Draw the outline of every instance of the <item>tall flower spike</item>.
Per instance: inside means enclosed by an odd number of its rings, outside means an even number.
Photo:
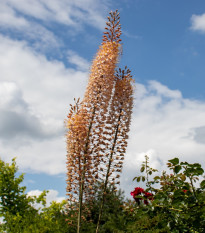
[[[100,47],[98,52],[92,64],[90,76],[87,88],[82,103],[73,108],[68,116],[67,125],[68,132],[67,133],[67,170],[68,168],[67,190],[70,202],[75,201],[79,203],[78,225],[77,232],[80,232],[80,228],[83,209],[83,201],[92,196],[92,187],[98,177],[98,168],[102,159],[103,154],[101,150],[103,146],[98,142],[104,127],[109,105],[115,80],[114,73],[118,60],[120,47],[119,40],[120,34],[121,34],[119,22],[119,14],[117,11],[110,13],[107,30],[110,30],[106,38]]]
[[[126,66],[124,71],[120,69],[116,72],[115,77],[115,82],[114,93],[111,100],[109,112],[106,123],[107,127],[103,133],[104,138],[111,142],[107,144],[106,151],[108,152],[107,161],[107,167],[105,171],[106,175],[105,176],[104,185],[102,194],[102,198],[100,206],[99,216],[96,231],[96,233],[98,232],[104,204],[107,186],[109,182],[114,185],[120,183],[117,181],[120,177],[119,173],[121,172],[123,163],[124,155],[126,151],[128,135],[130,125],[132,109],[133,105],[133,85],[134,81],[132,78],[130,70]]]
[[[67,171],[67,187],[68,201],[72,204],[78,203],[78,221],[77,232],[79,233],[83,216],[83,211],[90,209],[85,206],[85,202],[92,198],[95,193],[94,186],[97,181],[103,181],[103,186],[102,202],[100,208],[100,213],[96,232],[98,232],[100,220],[104,203],[105,196],[104,196],[108,183],[114,184],[118,184],[120,175],[116,173],[121,172],[124,156],[126,150],[130,119],[132,108],[132,97],[133,91],[130,71],[126,69],[115,74],[115,70],[118,60],[121,47],[120,43],[121,27],[119,23],[119,13],[116,11],[109,14],[106,30],[103,37],[103,41],[93,62],[87,88],[82,102],[77,101],[75,106],[72,106],[67,120]]]
[[[115,79],[114,75],[116,66],[118,62],[119,50],[121,46],[117,41],[113,39],[114,40],[108,40],[101,45],[92,65],[88,84],[82,104],[86,108],[88,113],[90,116],[92,126],[90,131],[89,140],[89,149],[88,153],[92,155],[94,169],[92,175],[97,176],[98,174],[98,167],[101,161],[103,155],[102,146],[100,142],[101,135],[104,127],[106,118],[105,115],[107,114],[114,85]],[[116,39],[121,34],[115,35],[115,31],[119,31],[120,29],[118,25],[119,23],[119,13],[116,12],[110,13],[111,17],[109,23],[114,26],[110,29],[113,35]]]

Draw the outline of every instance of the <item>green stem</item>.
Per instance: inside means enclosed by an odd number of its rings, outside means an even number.
[[[96,230],[96,233],[100,232],[99,231],[99,228],[102,215],[105,199],[106,192],[108,181],[111,165],[114,152],[114,149],[116,144],[118,131],[119,129],[119,123],[118,123],[116,129],[114,138],[113,145],[111,149],[111,152],[109,160],[108,167],[106,175],[106,177],[103,189],[102,200],[100,205],[99,214]],[[118,121],[116,122],[120,122],[122,109],[120,109],[120,113],[118,119]]]
[[[167,209],[177,211],[179,212],[182,212],[184,210],[177,209],[172,207]],[[164,206],[162,206],[155,204],[155,206],[160,208],[164,208]]]
[[[193,183],[192,177],[188,176],[190,180],[193,192],[194,196],[196,200],[197,201],[198,201],[197,197]]]
[[[145,157],[145,168],[146,176],[147,184],[146,184],[148,187],[148,180],[149,182],[148,173],[148,159],[147,155],[145,155],[146,159]]]

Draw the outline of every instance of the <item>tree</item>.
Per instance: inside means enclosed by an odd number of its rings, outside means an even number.
[[[33,210],[30,204],[33,200],[28,197],[27,197],[25,193],[26,187],[21,187],[20,184],[23,180],[24,176],[22,173],[19,177],[15,177],[15,175],[18,170],[17,166],[16,168],[16,163],[14,158],[11,165],[8,164],[1,160],[0,161],[0,213],[5,219],[6,222],[7,220],[7,216],[14,215],[19,215],[23,217],[26,211],[29,210]]]
[[[26,195],[26,186],[20,186],[25,176],[22,174],[17,177],[16,174],[18,170],[15,159],[13,159],[11,165],[0,160],[0,217],[3,217],[3,224],[0,225],[1,232],[5,231],[9,233],[44,233],[48,232],[51,233],[59,233],[68,232],[69,227],[65,220],[67,219],[66,201],[62,201],[61,203],[52,202],[50,206],[46,208],[46,191],[44,191],[37,197],[33,196],[33,197]],[[35,203],[40,203],[42,207],[37,209],[34,206]]]

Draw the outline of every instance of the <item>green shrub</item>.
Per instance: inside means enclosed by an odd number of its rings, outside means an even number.
[[[169,175],[167,172],[163,171],[161,175],[154,177],[150,182],[149,178],[152,173],[157,171],[156,169],[152,169],[149,165],[149,158],[146,156],[141,168],[141,172],[146,174],[133,178],[138,182],[142,181],[146,183],[146,190],[138,195],[134,196],[135,200],[137,200],[134,209],[134,214],[137,219],[137,223],[142,222],[147,219],[144,225],[144,229],[148,231],[154,229],[158,232],[205,232],[205,181],[202,176],[204,171],[200,164],[196,163],[192,164],[185,162],[179,162],[179,158],[175,158],[168,161],[167,166],[171,172]],[[148,204],[144,203],[148,198],[143,194],[150,191],[153,195],[152,200],[148,200]],[[197,188],[196,182],[200,183]],[[142,217],[139,219],[139,214]]]

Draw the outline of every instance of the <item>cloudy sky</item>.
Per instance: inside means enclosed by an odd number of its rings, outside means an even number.
[[[132,182],[132,178],[138,174],[140,164],[146,154],[150,155],[151,165],[162,170],[167,160],[178,156],[183,161],[204,163],[205,152],[205,64],[205,0],[183,0],[121,0],[117,1],[107,0],[17,0],[0,0],[0,157],[8,162],[15,156],[21,173],[26,172],[24,183],[31,193],[38,193],[42,190],[47,189],[52,190],[49,198],[62,200],[65,195],[65,171],[66,151],[64,121],[74,97],[82,97],[85,89],[89,74],[89,67],[101,41],[104,25],[109,11],[119,9],[123,33],[123,53],[119,66],[127,65],[131,70],[136,81],[135,100],[129,143],[122,175],[121,188],[125,190],[127,195],[137,184]]]

